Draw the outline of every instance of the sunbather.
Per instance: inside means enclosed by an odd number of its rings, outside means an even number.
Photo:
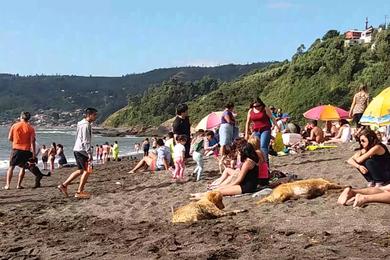
[[[156,150],[157,154],[151,152],[148,156],[144,156],[142,160],[128,173],[134,173],[141,168],[146,166],[147,167],[151,167],[149,168],[153,171],[164,170],[168,170],[171,159],[171,155],[168,147],[164,146],[164,143],[162,139],[158,139],[157,142],[157,148]]]
[[[343,119],[341,119],[339,123],[340,123],[340,128],[337,135],[333,138],[330,138],[330,140],[324,142],[327,143],[346,143],[350,141],[351,139],[351,128],[347,120]]]
[[[305,138],[310,142],[315,143],[317,144],[325,142],[324,141],[324,134],[323,130],[319,127],[317,125],[317,120],[312,120],[309,124],[310,128],[311,128],[309,137]]]

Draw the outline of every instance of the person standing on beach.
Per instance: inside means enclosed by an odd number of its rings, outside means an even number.
[[[91,123],[95,121],[97,116],[97,110],[93,108],[87,108],[85,111],[85,118],[77,123],[76,141],[73,149],[76,162],[78,169],[69,176],[66,181],[59,185],[58,188],[65,196],[68,196],[67,187],[72,181],[81,176],[80,183],[77,191],[75,195],[76,198],[84,199],[88,199],[91,195],[83,190],[87,182],[90,172],[87,171],[88,163],[91,163],[93,159],[92,152],[92,128]]]
[[[114,144],[112,149],[112,153],[113,159],[114,161],[118,161],[119,159],[119,148],[118,141],[114,141]]]
[[[357,128],[360,128],[361,126],[359,122],[364,112],[368,105],[369,100],[369,96],[366,85],[363,84],[359,87],[359,91],[354,95],[353,99],[349,113],[349,117],[354,119],[352,121],[356,124]]]
[[[43,169],[46,170],[48,169],[47,165],[48,159],[48,154],[49,150],[50,149],[46,148],[46,145],[42,145],[41,150],[41,158],[43,165]]]
[[[190,136],[191,132],[190,128],[191,126],[188,114],[188,106],[185,104],[179,104],[176,109],[176,113],[177,115],[172,125],[175,140],[177,140],[177,136],[181,135],[185,135],[187,140],[185,146],[185,158],[189,158],[190,156],[190,147],[191,143]]]
[[[35,161],[36,150],[36,146],[35,142],[36,140],[35,129],[28,123],[32,115],[28,112],[22,112],[20,116],[20,122],[13,124],[10,130],[8,139],[12,144],[12,151],[10,159],[10,164],[7,173],[5,190],[9,190],[14,169],[16,166],[20,166],[20,171],[17,184],[17,189],[23,189],[22,183],[25,173],[25,168],[27,164],[30,159]]]

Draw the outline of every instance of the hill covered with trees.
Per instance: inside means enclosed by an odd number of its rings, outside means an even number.
[[[147,89],[152,86],[160,85],[163,81],[172,80],[178,80],[182,82],[193,82],[207,76],[224,81],[230,80],[240,75],[257,68],[262,68],[270,63],[256,63],[245,65],[235,65],[233,64],[214,67],[184,67],[157,69],[145,73],[137,74],[125,75],[121,77],[97,77],[91,76],[87,77],[77,76],[56,75],[52,76],[43,75],[29,76],[23,76],[8,74],[0,74],[0,121],[12,119],[16,116],[23,110],[27,110],[34,113],[38,110],[48,110],[52,109],[58,112],[65,111],[72,111],[90,106],[95,107],[99,110],[99,122],[103,121],[109,115],[128,104],[129,98],[141,94]]]
[[[332,104],[349,110],[353,95],[360,84],[368,84],[370,95],[373,96],[390,84],[390,29],[385,30],[375,30],[372,42],[368,44],[358,44],[346,47],[344,40],[344,36],[335,30],[331,30],[320,39],[316,39],[308,49],[301,45],[291,60],[271,65],[265,68],[255,70],[230,82],[215,82],[207,84],[210,79],[204,79],[201,84],[205,87],[195,94],[187,89],[194,87],[176,83],[164,82],[160,92],[152,89],[144,93],[140,102],[130,102],[128,107],[111,116],[106,124],[112,126],[142,124],[158,125],[168,118],[174,116],[174,106],[181,102],[189,101],[191,121],[195,123],[210,112],[222,110],[226,101],[233,101],[236,105],[241,126],[243,125],[246,117],[246,112],[250,103],[256,96],[260,96],[266,104],[278,107],[289,113],[294,119],[299,121],[303,120],[302,113],[312,107],[321,104]],[[156,104],[164,104],[164,106],[156,106]],[[204,96],[202,92],[208,92]]]

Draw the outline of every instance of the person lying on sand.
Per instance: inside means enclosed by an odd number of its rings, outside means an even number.
[[[246,143],[246,144],[238,148],[241,160],[243,163],[239,173],[236,179],[231,183],[219,188],[215,189],[215,191],[219,191],[224,196],[229,196],[238,195],[246,193],[252,193],[256,191],[258,179],[257,178],[259,170],[258,164],[259,158],[256,152],[254,147],[250,144]],[[196,193],[190,195],[195,198],[199,198],[203,196],[203,193]]]
[[[359,171],[368,182],[368,187],[381,186],[385,183],[390,181],[390,155],[389,151],[385,145],[380,142],[375,133],[375,132],[369,129],[365,129],[360,132],[359,141],[362,148],[346,162],[358,169]]]
[[[385,186],[379,187],[371,187],[359,189],[354,189],[351,187],[346,187],[339,197],[337,203],[341,205],[353,205],[353,207],[362,207],[369,203],[383,203],[390,204],[390,184]]]
[[[134,173],[141,168],[147,166],[153,171],[166,170],[168,171],[171,160],[171,154],[168,147],[165,146],[163,140],[158,138],[157,143],[157,148],[156,150],[157,154],[151,152],[148,156],[144,156],[143,159],[128,173]]]

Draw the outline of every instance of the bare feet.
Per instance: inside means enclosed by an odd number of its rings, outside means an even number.
[[[4,186],[3,189],[6,190],[10,190],[10,187],[8,186]]]
[[[132,170],[127,173],[131,174],[134,174],[135,172]]]
[[[26,189],[22,186],[17,186],[16,189]]]
[[[353,192],[351,187],[346,187],[340,195],[337,201],[337,204],[342,205],[348,205],[348,202],[354,197],[355,193]]]
[[[366,198],[366,196],[361,194],[356,194],[355,199],[353,205],[354,208],[361,207],[363,207],[367,201]]]

